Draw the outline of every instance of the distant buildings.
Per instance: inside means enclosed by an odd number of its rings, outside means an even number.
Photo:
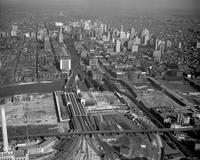
[[[150,39],[150,34],[148,29],[147,31],[146,27],[142,32],[141,39],[142,37],[142,43],[143,45],[147,45],[147,44]]]
[[[11,34],[11,36],[17,36],[18,32],[18,26],[16,25],[12,25]]]
[[[116,47],[115,51],[119,53],[120,52],[121,42],[122,41],[118,40],[116,42]]]

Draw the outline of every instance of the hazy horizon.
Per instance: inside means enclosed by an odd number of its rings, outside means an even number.
[[[5,11],[10,8],[22,10],[47,10],[59,12],[58,11],[76,12],[79,14],[85,14],[93,16],[95,15],[104,16],[118,16],[122,15],[143,14],[157,14],[161,13],[168,14],[178,14],[193,17],[199,17],[200,4],[200,0],[0,0],[1,9]]]

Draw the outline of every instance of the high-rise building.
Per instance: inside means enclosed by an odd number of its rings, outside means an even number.
[[[134,45],[140,45],[141,43],[140,39],[137,35],[134,39]]]
[[[128,43],[128,49],[131,50],[134,43],[134,41],[133,40],[129,40]]]
[[[182,44],[183,43],[179,42],[178,47],[180,50],[182,48]]]
[[[47,35],[44,39],[44,50],[47,51],[51,51],[51,48],[49,38]]]
[[[68,74],[71,69],[71,59],[61,59],[60,62],[60,70],[63,72],[67,72]]]
[[[11,34],[11,36],[17,36],[18,32],[18,26],[16,25],[12,25]]]
[[[158,50],[162,51],[161,52],[161,54],[163,54],[165,49],[165,41],[161,40],[159,40],[158,45]]]
[[[120,53],[118,52],[120,52],[120,48],[121,42],[122,41],[118,40],[116,42],[116,52]]]
[[[136,36],[136,32],[134,28],[131,29],[130,39],[131,39],[135,38],[133,37]]]
[[[44,29],[40,29],[37,33],[37,40],[39,40],[43,41],[45,33]]]
[[[197,41],[196,47],[197,49],[200,48],[200,41]]]
[[[159,44],[159,39],[156,39],[155,42],[155,50],[158,50],[158,44],[159,46],[158,42]]]
[[[108,31],[107,37],[107,41],[110,41],[111,37],[110,31]]]
[[[126,39],[126,33],[123,31],[121,31],[120,34],[120,38],[121,40]]]
[[[130,37],[130,32],[127,32],[126,37],[128,40]]]
[[[63,38],[62,27],[60,27],[59,38],[59,43],[63,43]]]
[[[16,25],[12,25],[12,30],[18,31],[18,26]]]
[[[149,42],[150,36],[149,30],[148,30],[145,28],[142,32],[141,39],[142,37],[142,43],[143,45],[147,45],[148,40]]]
[[[138,45],[133,45],[132,48],[132,52],[138,52]]]
[[[104,26],[104,32],[106,32],[107,34],[108,28],[106,24]]]
[[[153,53],[154,61],[156,62],[160,62],[161,58],[161,54],[162,55],[160,50],[155,50]]]

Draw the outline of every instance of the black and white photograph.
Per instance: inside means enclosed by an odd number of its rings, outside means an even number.
[[[200,160],[200,0],[0,0],[0,160]]]

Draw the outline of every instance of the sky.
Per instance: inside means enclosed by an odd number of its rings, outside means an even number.
[[[200,11],[200,0],[0,0],[0,5],[3,4],[7,4],[7,8],[9,5],[18,4],[22,9],[23,7],[30,8],[44,9],[61,10],[76,11],[82,13],[92,14],[113,15],[118,15],[122,14],[129,15],[140,13],[157,13],[162,12],[172,14],[177,14],[198,15],[198,11]]]

